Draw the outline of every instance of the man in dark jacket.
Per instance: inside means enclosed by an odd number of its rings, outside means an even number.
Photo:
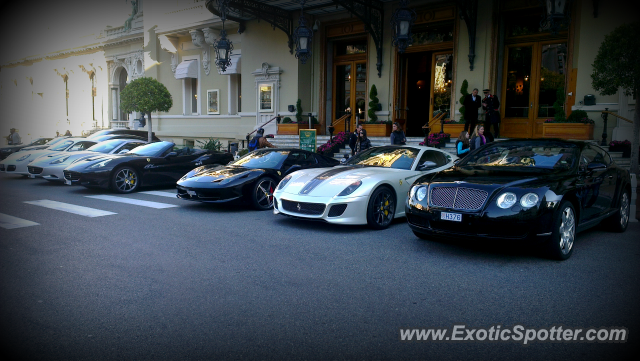
[[[471,94],[470,94],[465,97],[463,105],[465,106],[464,117],[465,123],[464,130],[473,132],[476,126],[477,122],[478,114],[478,110],[481,106],[481,100],[478,94],[478,89],[474,88]]]
[[[357,152],[356,148],[360,132],[362,129],[362,125],[358,124],[354,132],[350,134],[349,142],[349,146],[351,149],[351,155],[355,155],[356,151]]]
[[[482,101],[483,110],[485,111],[485,131],[491,142],[492,140],[499,137],[499,131],[500,115],[499,110],[500,104],[498,98],[490,93],[490,89],[484,89],[483,92],[485,97]],[[489,129],[493,125],[494,132],[492,135]]]

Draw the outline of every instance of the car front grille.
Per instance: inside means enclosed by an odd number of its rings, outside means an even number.
[[[63,173],[66,180],[74,181],[78,181],[80,179],[80,175],[82,175],[78,172],[76,172],[64,170]]]
[[[41,174],[43,172],[43,168],[40,167],[28,166],[28,172],[31,174]]]
[[[336,205],[333,205],[330,209],[328,215],[328,217],[338,217],[342,215],[345,211],[347,207],[347,204],[340,204]]]
[[[302,214],[313,215],[322,215],[327,205],[320,203],[316,203],[296,202],[282,199],[282,205],[283,209],[289,212]]]
[[[430,201],[432,206],[463,210],[479,210],[487,199],[488,193],[485,191],[476,189],[461,187],[433,187],[431,191]]]

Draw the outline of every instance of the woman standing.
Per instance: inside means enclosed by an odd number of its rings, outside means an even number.
[[[478,125],[475,129],[472,137],[470,143],[470,150],[473,150],[478,148],[486,144],[486,139],[484,135],[484,128],[482,125]]]
[[[356,145],[356,153],[358,153],[371,147],[371,143],[367,136],[366,132],[367,131],[359,127],[358,132],[358,137]]]
[[[463,130],[460,134],[458,139],[456,142],[457,156],[461,158],[465,156],[470,150],[469,138],[469,134],[468,131]]]
[[[406,145],[406,138],[404,133],[401,128],[400,124],[398,122],[394,122],[392,127],[392,131],[390,136],[390,140],[392,145]]]

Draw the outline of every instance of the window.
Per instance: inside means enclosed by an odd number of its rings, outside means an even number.
[[[69,152],[80,151],[85,150],[97,143],[95,142],[79,142],[75,144],[68,150]]]
[[[194,140],[192,139],[183,139],[183,146],[193,148],[194,146]]]
[[[313,154],[301,152],[292,152],[284,163],[282,167],[286,169],[294,165],[307,166],[316,163],[316,159],[313,156]]]
[[[447,158],[440,152],[437,151],[427,150],[422,156],[418,164],[417,170],[420,171],[432,168],[440,167],[446,165],[448,162]],[[425,164],[425,162],[431,162],[435,163],[435,166],[431,165]]]
[[[260,104],[259,111],[262,112],[272,112],[272,84],[261,84],[259,90],[259,106]]]
[[[126,153],[135,148],[146,144],[147,143],[139,142],[130,142],[125,144],[120,148],[118,149],[116,153],[118,154],[122,154]]]
[[[200,115],[200,86],[199,82],[200,72],[198,56],[188,57],[183,57],[184,62],[195,62],[197,73],[196,75],[190,73],[188,77],[183,78],[183,115]]]

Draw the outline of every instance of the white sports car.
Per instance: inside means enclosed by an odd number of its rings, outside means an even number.
[[[441,171],[452,167],[457,157],[439,149],[421,146],[381,146],[371,148],[351,158],[343,165],[330,168],[319,168],[296,171],[282,179],[274,193],[274,213],[294,217],[325,221],[330,223],[358,225],[366,224],[375,229],[385,229],[395,217],[405,217],[405,202],[412,183],[422,175]]]
[[[45,149],[37,150],[32,150],[16,152],[0,162],[0,171],[13,174],[20,174],[26,176],[30,175],[26,166],[31,162],[41,157],[47,156],[51,154],[62,154],[62,152],[68,152],[83,151],[97,143],[96,141],[78,137],[76,138],[66,138],[51,146]]]
[[[30,178],[40,177],[50,181],[54,181],[65,182],[63,170],[71,164],[88,158],[100,156],[103,154],[123,154],[141,145],[147,144],[147,141],[134,139],[113,139],[98,143],[90,147],[85,151],[74,152],[72,153],[65,152],[61,154],[57,153],[38,158],[27,165]]]

